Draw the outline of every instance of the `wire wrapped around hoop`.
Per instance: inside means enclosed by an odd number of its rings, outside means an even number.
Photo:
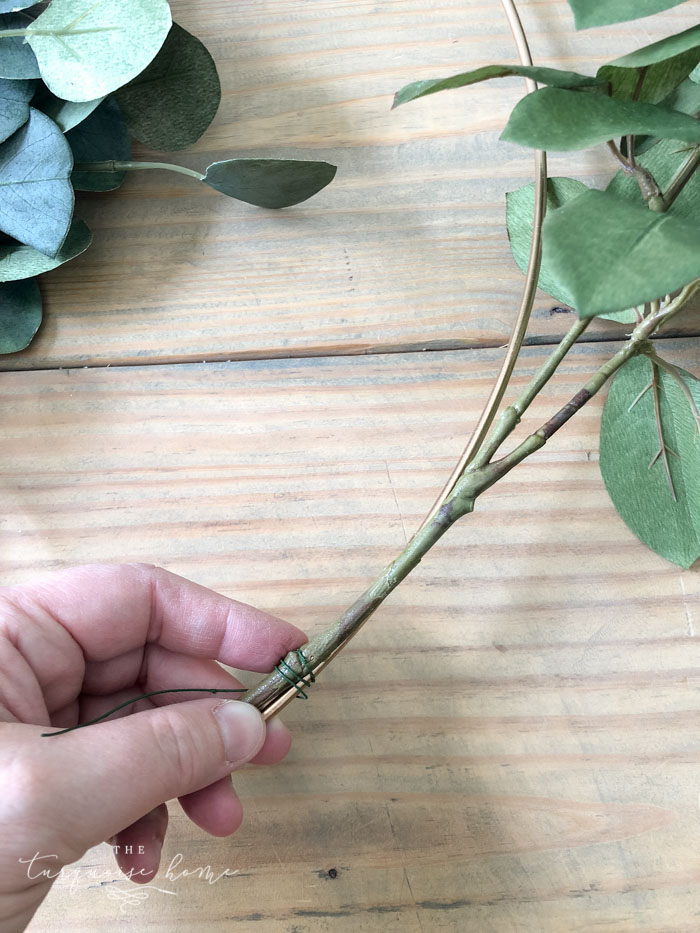
[[[284,680],[297,690],[296,698],[308,699],[308,696],[300,685],[300,682],[307,687],[314,683],[316,678],[308,662],[301,649],[296,649],[296,653],[301,665],[301,672],[298,672],[293,668],[282,658],[274,668],[274,669]],[[286,672],[282,668],[286,668]]]

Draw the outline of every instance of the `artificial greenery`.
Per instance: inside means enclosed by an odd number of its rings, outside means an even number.
[[[35,278],[80,254],[90,245],[90,230],[75,214],[75,191],[107,192],[120,186],[129,170],[165,169],[188,176],[230,197],[262,207],[284,208],[309,198],[331,181],[336,168],[325,162],[276,159],[233,159],[212,163],[203,173],[165,162],[132,161],[131,137],[153,149],[176,151],[191,145],[206,131],[216,113],[222,95],[215,63],[203,43],[172,21],[168,0],[54,0],[38,3],[0,0],[0,183],[4,191],[0,204],[0,354],[24,349],[36,334],[42,318],[41,296]]]

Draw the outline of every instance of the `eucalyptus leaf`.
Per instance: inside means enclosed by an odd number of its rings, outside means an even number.
[[[75,190],[100,191],[114,190],[120,186],[126,174],[122,172],[81,171],[79,167],[80,163],[100,162],[109,160],[128,161],[131,157],[131,147],[128,130],[124,118],[116,101],[111,97],[101,103],[93,113],[65,135],[73,153],[75,168],[70,178]]]
[[[506,195],[506,209],[507,226],[512,254],[519,268],[525,273],[528,266],[534,214],[535,186],[531,183]],[[547,187],[547,215],[559,208],[589,189],[581,182],[575,179],[563,177],[548,178]],[[558,301],[570,307],[575,307],[574,299],[569,290],[553,272],[549,260],[548,249],[543,251],[538,287]],[[633,323],[637,318],[631,309],[611,314],[604,314],[599,316],[621,323]]]
[[[79,102],[67,101],[57,97],[41,84],[32,104],[55,122],[64,133],[81,123],[97,108],[104,98],[100,97],[92,100]]]
[[[700,83],[700,65],[690,74],[690,79],[696,83]]]
[[[115,93],[131,133],[134,137],[152,148],[171,151],[182,149],[194,143],[209,126],[217,111],[221,95],[220,84],[215,63],[203,43],[174,22],[163,46],[149,66],[128,84]]]
[[[648,103],[615,99],[599,94],[584,94],[556,88],[544,88],[524,97],[515,107],[500,139],[533,148],[566,151],[586,148],[623,135],[646,134],[666,138],[680,139],[689,142],[700,142],[700,122],[685,114]]]
[[[396,107],[412,100],[445,90],[463,87],[491,79],[515,76],[526,77],[543,84],[564,88],[586,87],[605,84],[604,80],[598,78],[561,70],[530,66],[508,65],[490,65],[446,78],[425,80],[408,84],[396,93],[392,107]]]
[[[221,193],[257,206],[269,208],[284,208],[308,199],[331,182],[336,173],[336,167],[324,161],[309,161],[266,159],[235,159],[213,163],[207,167],[203,182]]]
[[[577,29],[583,29],[646,17],[679,5],[684,0],[567,0],[573,12]]]
[[[14,353],[26,348],[34,337],[42,321],[42,304],[40,291],[36,279],[27,279],[20,281],[0,284],[0,354]]]
[[[4,141],[29,119],[29,103],[34,93],[34,81],[15,81],[0,78],[0,142]]]
[[[10,13],[22,10],[34,6],[40,0],[0,0],[0,14]]]
[[[62,245],[70,225],[75,195],[69,180],[72,168],[72,157],[70,148],[59,128],[46,115],[31,107],[29,119],[16,133],[0,145],[0,184],[3,188],[3,196],[0,202],[0,229],[16,239],[54,258]]]
[[[12,79],[32,79],[40,77],[39,67],[34,52],[22,36],[0,38],[0,77]],[[25,29],[33,23],[33,18],[25,13],[0,15],[0,31],[21,29]]]
[[[700,25],[696,25],[682,32],[670,36],[627,54],[616,59],[609,64],[614,66],[628,68],[638,68],[658,63],[700,46]]]
[[[644,357],[630,360],[617,374],[609,391],[603,411],[600,440],[600,467],[604,482],[617,511],[628,526],[648,547],[669,560],[686,568],[690,567],[700,555],[700,444],[689,401],[673,376],[658,366],[660,422],[664,441],[675,453],[666,456],[677,501],[673,499],[662,457],[657,457],[660,448],[652,388],[645,391],[652,378],[652,361]],[[696,406],[700,404],[700,382],[688,372],[677,370]]]
[[[598,77],[609,82],[612,97],[629,100],[638,100],[654,104],[663,102],[691,73],[700,61],[700,48],[695,48],[661,62],[649,66],[631,67],[618,67],[614,65],[606,65],[599,69]]]
[[[43,80],[55,95],[66,100],[84,101],[107,95],[137,75],[152,61],[164,42],[171,24],[171,14],[167,0],[52,0],[51,4],[34,22],[28,41],[37,57]]]
[[[91,231],[81,219],[73,223],[58,254],[53,259],[26,245],[16,242],[4,243],[0,244],[0,283],[30,278],[52,270],[83,253],[91,243]]]
[[[622,200],[607,192],[589,190],[556,210],[546,219],[543,228],[543,244],[552,273],[568,289],[581,318],[632,308],[665,295],[700,277],[700,227],[669,213],[652,212],[643,206]]]
[[[689,153],[683,142],[672,140],[663,140],[637,158],[637,163],[648,170],[662,190],[666,189],[677,171],[686,160]],[[700,172],[695,171],[668,211],[669,215],[690,221],[700,226]],[[641,206],[646,204],[636,180],[621,169],[608,185],[607,191],[615,196],[624,198]]]
[[[660,104],[666,108],[676,110],[697,117],[700,112],[700,85],[687,78],[666,97]],[[635,154],[639,156],[659,142],[658,138],[651,136],[638,136],[635,140]],[[683,147],[684,143],[677,143],[676,148]],[[623,149],[623,154],[628,154]]]

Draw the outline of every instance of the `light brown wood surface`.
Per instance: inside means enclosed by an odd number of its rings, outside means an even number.
[[[2,361],[0,582],[28,581],[40,572],[88,561],[150,561],[282,616],[314,634],[348,605],[416,529],[454,463],[489,391],[522,287],[505,239],[502,193],[530,180],[530,155],[496,141],[521,86],[493,83],[389,112],[392,91],[407,81],[515,57],[497,0],[250,0],[173,2],[176,19],[207,42],[220,68],[225,98],[212,130],[181,161],[198,167],[231,153],[329,158],[340,166],[337,182],[307,205],[275,215],[240,206],[167,177],[135,174],[118,194],[84,201],[96,245],[46,281],[47,319],[31,350]],[[235,775],[247,818],[231,839],[208,838],[173,806],[161,873],[149,890],[122,882],[107,845],[91,850],[53,890],[31,925],[31,933],[182,930],[293,933],[596,931],[694,931],[700,928],[698,626],[699,577],[647,552],[615,514],[599,476],[597,434],[603,398],[596,398],[537,454],[481,498],[476,511],[445,537],[310,691],[283,714],[295,738],[285,763]],[[574,35],[567,3],[524,0],[520,5],[538,62],[591,71],[606,59],[696,21],[697,2],[635,24]],[[534,428],[573,394],[612,351],[616,325],[600,322],[573,353],[520,429]],[[542,294],[526,350],[514,381],[521,387],[571,321]],[[697,340],[665,339],[665,356],[697,371]],[[603,179],[607,163],[597,152],[575,157],[583,178]],[[178,874],[205,868],[236,873],[215,882]],[[556,156],[551,173],[573,172]]]

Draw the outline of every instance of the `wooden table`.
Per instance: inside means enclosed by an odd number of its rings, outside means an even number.
[[[392,92],[406,82],[515,58],[498,0],[246,0],[175,0],[174,17],[204,40],[218,62],[225,96],[213,127],[192,150],[175,157],[196,168],[231,154],[327,158],[340,166],[335,184],[308,203],[278,214],[238,205],[175,176],[135,173],[118,194],[82,197],[80,211],[96,234],[92,249],[45,280],[46,320],[31,350],[2,360],[2,582],[28,581],[40,571],[88,561],[151,561],[318,632],[357,595],[412,534],[448,474],[484,402],[513,319],[523,279],[511,260],[504,227],[503,194],[531,179],[531,155],[496,139],[522,87],[513,80],[437,96],[389,112]],[[247,812],[243,828],[230,839],[208,838],[173,807],[161,874],[147,900],[129,904],[107,894],[127,891],[104,844],[85,855],[76,885],[58,882],[31,926],[32,932],[117,930],[364,931],[687,931],[700,929],[697,572],[684,572],[646,550],[619,519],[607,499],[596,459],[601,400],[596,399],[540,452],[480,500],[478,511],[450,532],[311,691],[285,713],[295,742],[286,762],[235,776]],[[538,63],[590,71],[607,59],[695,22],[697,3],[633,24],[574,35],[567,3],[521,0],[522,13]],[[522,428],[527,430],[565,401],[609,354],[620,327],[599,321],[572,355]],[[571,321],[539,294],[529,343],[514,381],[521,386]],[[553,158],[550,172],[601,182],[610,168],[602,151]],[[697,370],[694,322],[688,316],[664,345],[667,357]],[[183,867],[236,872],[212,885],[197,877],[168,879],[165,869],[181,853]]]

